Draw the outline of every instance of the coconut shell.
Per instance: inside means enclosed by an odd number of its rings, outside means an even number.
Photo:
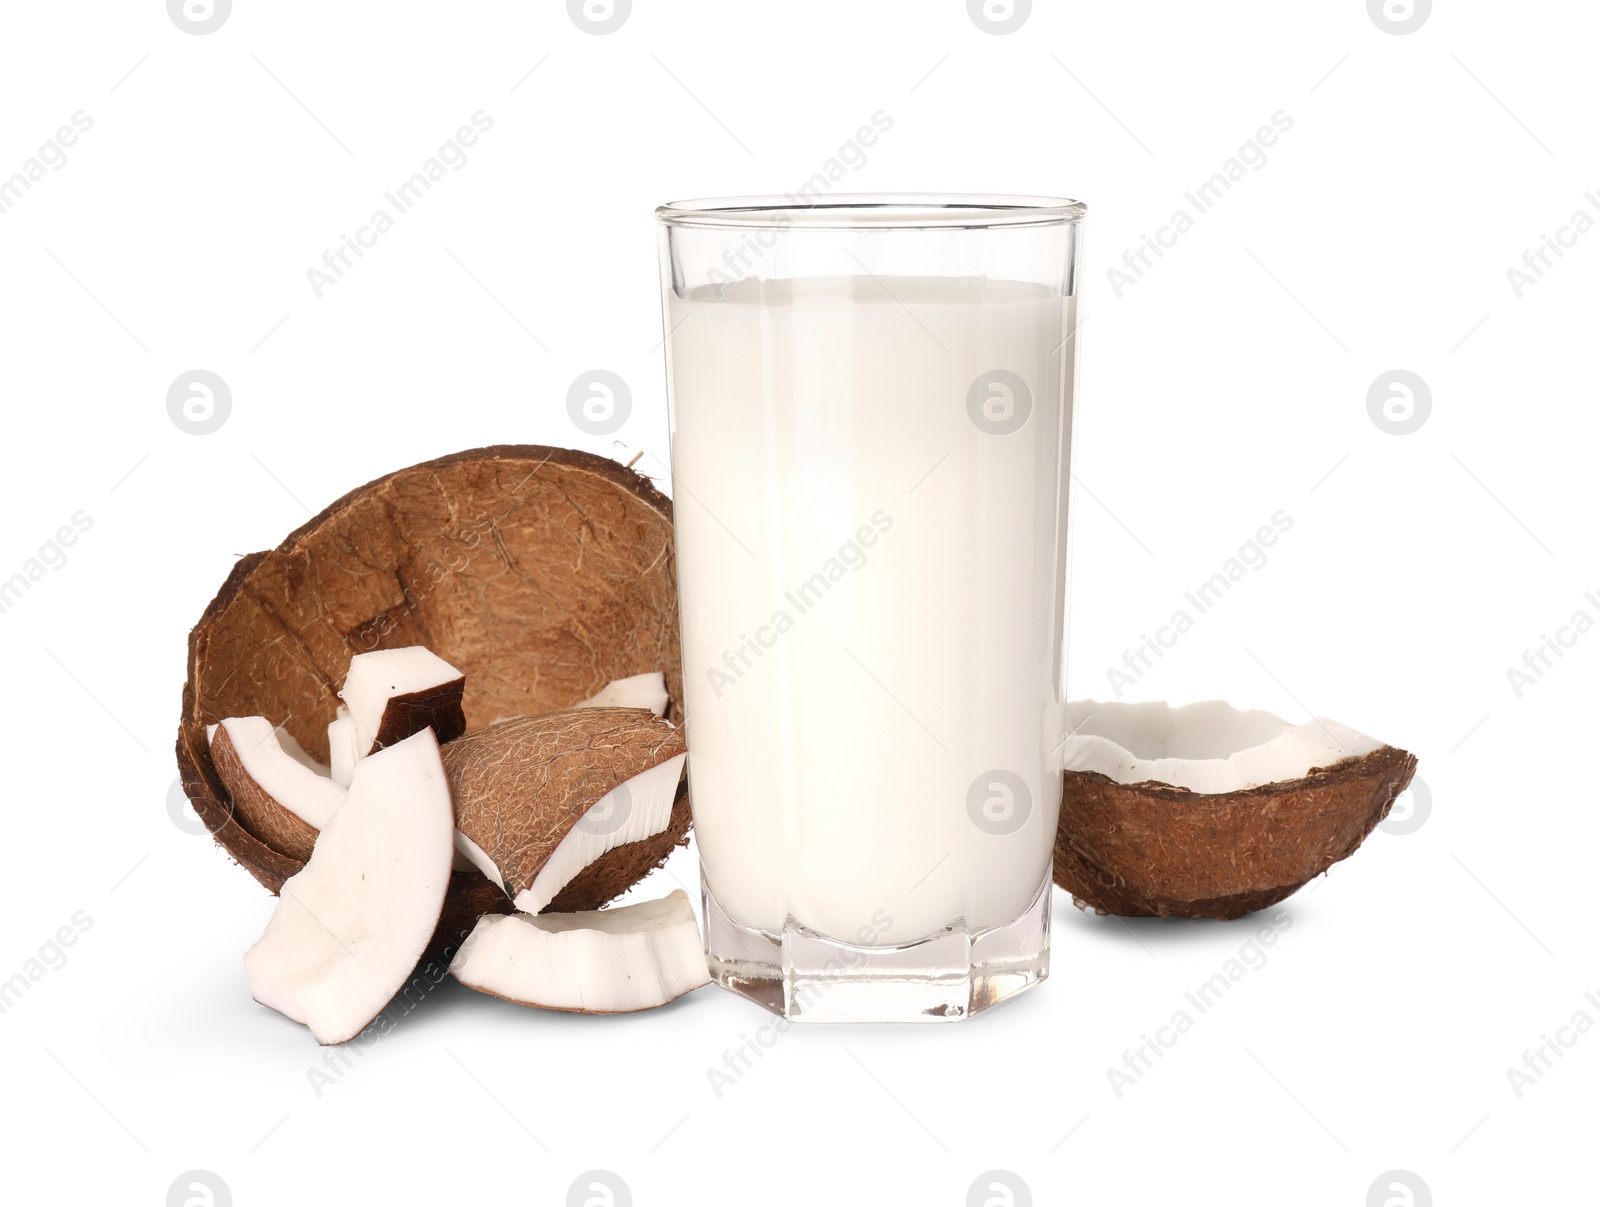
[[[1066,771],[1054,858],[1054,880],[1082,906],[1114,915],[1233,919],[1277,903],[1353,852],[1384,817],[1411,779],[1418,760],[1409,752],[1388,746],[1311,771],[1298,779],[1225,794],[1201,794],[1156,782],[1122,785],[1097,772]]]
[[[590,697],[612,680],[657,670],[664,672],[672,702],[668,718],[681,724],[681,677],[671,504],[647,479],[615,462],[579,451],[532,446],[497,446],[463,452],[386,475],[344,496],[286,538],[278,548],[245,556],[235,566],[191,633],[177,750],[180,777],[195,810],[227,852],[273,893],[304,864],[271,822],[236,814],[206,739],[205,727],[229,716],[263,715],[287,728],[307,751],[327,761],[327,733],[352,656],[375,649],[424,644],[466,675],[463,712],[469,734],[498,716],[549,713]]]
[[[645,709],[581,707],[498,722],[447,745],[442,752],[459,829],[495,863],[512,898],[529,887],[559,844],[588,809],[618,785],[686,751],[682,731]]]
[[[248,773],[226,726],[219,725],[209,747],[211,758],[217,775],[228,791],[235,817],[247,828],[276,850],[302,861],[309,859],[319,831],[272,796]]]

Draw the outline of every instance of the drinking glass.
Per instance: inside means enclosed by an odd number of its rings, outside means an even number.
[[[792,1019],[854,1021],[964,1019],[1043,980],[1048,971],[1052,852],[1061,792],[1069,493],[1082,204],[1056,197],[874,196],[732,198],[674,203],[658,208],[690,792],[701,863],[709,964],[718,983]]]

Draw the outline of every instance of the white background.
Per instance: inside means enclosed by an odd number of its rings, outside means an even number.
[[[1362,3],[1043,4],[1011,35],[985,33],[956,0],[787,4],[641,1],[615,34],[584,33],[556,1],[449,5],[241,0],[214,34],[183,33],[157,1],[7,5],[0,42],[0,177],[20,169],[79,109],[94,125],[0,220],[5,423],[0,579],[17,571],[79,510],[94,524],[0,621],[9,784],[0,979],[18,971],[79,910],[93,923],[1,1019],[8,1199],[158,1205],[183,1170],[210,1170],[240,1203],[561,1202],[582,1170],[614,1170],[638,1203],[964,1202],[978,1173],[1007,1169],[1041,1202],[1363,1204],[1385,1170],[1410,1170],[1438,1203],[1572,1202],[1593,1194],[1600,1027],[1517,1096],[1505,1072],[1580,1011],[1600,1023],[1591,862],[1600,835],[1592,770],[1600,633],[1588,633],[1519,698],[1505,672],[1596,594],[1593,337],[1600,234],[1588,233],[1519,299],[1505,272],[1600,190],[1593,126],[1593,5],[1442,0],[1415,34],[1384,33]],[[1376,832],[1354,857],[1285,905],[1292,924],[1257,968],[1120,1097],[1106,1075],[1249,939],[1260,919],[1225,925],[1089,919],[1058,895],[1051,981],[969,1026],[795,1029],[719,1097],[706,1074],[767,1016],[711,988],[657,1013],[615,1020],[535,1013],[446,984],[318,1094],[307,1075],[324,1057],[307,1033],[250,1001],[240,960],[273,904],[252,878],[168,816],[186,632],[240,553],[269,546],[338,494],[385,471],[459,448],[504,441],[577,445],[665,475],[666,425],[652,206],[675,197],[789,190],[818,170],[880,109],[894,124],[839,188],[1061,193],[1089,202],[1070,677],[1076,697],[1107,697],[1107,670],[1280,508],[1292,531],[1126,698],[1230,698],[1295,720],[1321,713],[1418,752],[1433,812],[1412,834]],[[320,300],[305,273],[479,109],[495,122],[470,155]],[[1281,109],[1294,128],[1136,284],[1117,294],[1105,273]],[[596,366],[626,378],[634,408],[616,443],[575,430],[564,410],[568,383]],[[195,367],[222,375],[234,406],[220,431],[195,437],[168,420],[167,387]],[[1427,381],[1433,410],[1418,432],[1396,437],[1368,418],[1368,386],[1396,367]],[[695,883],[687,853],[642,891]]]

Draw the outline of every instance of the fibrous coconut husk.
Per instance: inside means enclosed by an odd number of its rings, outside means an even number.
[[[195,810],[227,852],[272,892],[304,865],[270,824],[236,815],[208,748],[205,727],[230,716],[263,715],[285,726],[308,752],[327,761],[327,733],[352,656],[368,650],[423,644],[465,673],[464,713],[469,734],[499,716],[535,715],[573,706],[617,679],[663,670],[673,703],[667,718],[681,724],[681,677],[671,504],[646,478],[610,460],[578,451],[534,446],[498,446],[459,453],[386,475],[342,497],[271,550],[241,558],[192,631],[177,750],[180,776]],[[597,862],[634,868],[640,855],[620,846]],[[591,867],[585,877],[618,884],[623,876]],[[688,827],[676,810],[667,853]]]
[[[1418,761],[1414,755],[1390,745],[1313,770],[1300,778],[1227,793],[1205,794],[1158,783],[1119,784],[1097,771],[1066,771],[1054,857],[1054,881],[1085,907],[1114,915],[1233,919],[1277,903],[1356,850],[1410,782]]]

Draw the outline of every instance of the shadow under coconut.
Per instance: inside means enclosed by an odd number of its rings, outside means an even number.
[[[1263,927],[1274,931],[1288,928],[1275,922],[1281,912],[1297,922],[1307,913],[1306,900],[1319,881],[1279,903],[1232,920],[1143,917],[1126,917],[1088,912],[1077,907],[1068,893],[1056,893],[1052,927],[1053,959],[1065,957],[1064,943],[1090,942],[1105,946],[1141,949],[1150,956],[1162,949],[1192,948],[1213,942],[1243,943]]]

